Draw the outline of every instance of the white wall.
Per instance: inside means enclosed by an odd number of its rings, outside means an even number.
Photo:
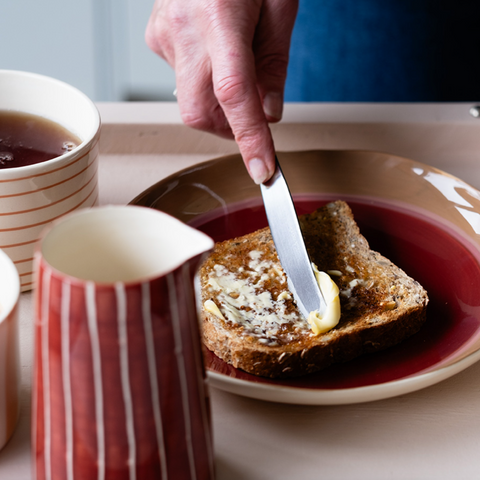
[[[144,31],[154,0],[0,0],[0,68],[23,70],[49,75],[74,85],[96,101],[149,100],[175,100],[172,93],[175,87],[174,72],[165,62],[150,51],[144,41]]]

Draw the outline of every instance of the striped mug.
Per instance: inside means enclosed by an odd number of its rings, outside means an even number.
[[[61,81],[35,73],[7,70],[0,70],[0,113],[18,113],[32,115],[54,122],[77,137],[80,143],[77,147],[51,159],[37,163],[9,168],[7,162],[0,162],[0,247],[13,261],[19,274],[22,292],[33,288],[33,260],[34,246],[44,228],[51,222],[61,216],[77,209],[90,207],[98,203],[97,169],[98,165],[98,144],[100,132],[100,116],[94,103],[79,90]],[[12,153],[6,151],[8,140],[0,137],[0,156]],[[38,131],[31,120],[25,119],[24,131]],[[37,151],[32,145],[28,145],[28,150]]]
[[[209,237],[162,212],[138,206],[108,206],[74,212],[53,223],[42,235],[35,252],[35,351],[32,423],[32,453],[36,479],[139,479],[213,479],[213,461],[209,403],[193,287],[194,274],[204,254],[214,246]]]

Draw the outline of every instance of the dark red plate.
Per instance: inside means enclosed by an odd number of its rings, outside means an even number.
[[[460,352],[480,333],[480,297],[477,292],[480,281],[480,254],[477,248],[450,228],[434,219],[429,215],[377,200],[362,198],[352,198],[348,200],[361,231],[369,242],[371,247],[389,258],[425,287],[430,297],[426,323],[419,333],[399,345],[382,352],[364,356],[344,364],[332,366],[322,372],[291,380],[270,380],[242,372],[225,363],[211,352],[207,353],[207,366],[209,370],[250,382],[267,383],[298,388],[341,389],[369,386],[397,380],[438,368]],[[209,235],[216,241],[220,241],[245,234],[268,225],[261,199],[230,207],[227,216],[218,211],[197,217],[191,224]],[[295,202],[298,214],[311,212],[331,199],[319,196],[295,197]]]

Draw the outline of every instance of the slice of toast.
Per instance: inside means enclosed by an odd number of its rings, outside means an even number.
[[[207,348],[225,361],[252,374],[274,378],[294,377],[318,371],[333,363],[348,361],[362,354],[387,348],[400,342],[418,331],[426,319],[427,293],[420,284],[382,255],[370,249],[367,241],[361,234],[349,206],[344,201],[335,201],[300,219],[306,245],[312,260],[320,270],[327,272],[340,289],[341,317],[338,325],[326,333],[315,335],[304,317],[300,314],[288,289],[285,275],[279,262],[270,231],[268,227],[238,238],[218,243],[199,271],[204,342]]]

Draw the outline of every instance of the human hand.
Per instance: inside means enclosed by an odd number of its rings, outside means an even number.
[[[286,78],[290,40],[299,0],[156,0],[146,31],[146,42],[151,49],[164,59],[175,69],[178,102],[182,119],[188,126],[236,140],[249,174],[257,184],[263,183],[272,176],[275,166],[275,155],[272,137],[268,123],[279,121],[282,115],[284,86]]]

